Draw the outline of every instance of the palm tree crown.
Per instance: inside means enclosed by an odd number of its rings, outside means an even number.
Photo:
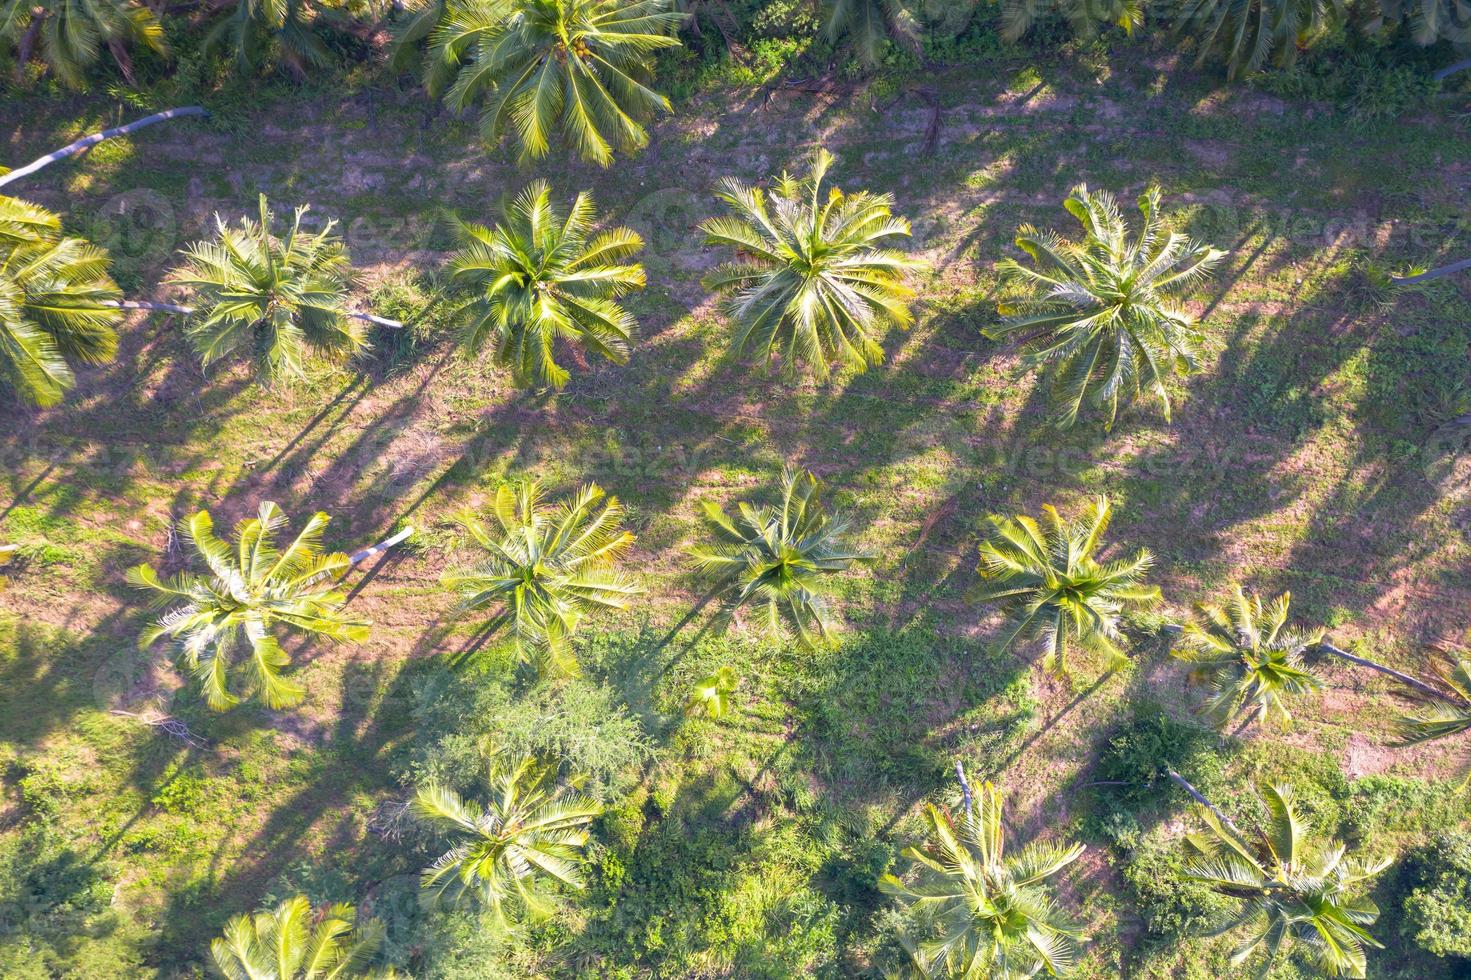
[[[709,577],[724,594],[728,612],[751,602],[763,604],[763,622],[770,635],[784,636],[788,622],[803,645],[809,647],[826,638],[831,630],[830,615],[825,595],[827,578],[869,557],[843,544],[848,522],[827,512],[820,498],[821,485],[813,474],[789,466],[783,471],[779,506],[757,506],[742,502],[733,516],[709,501],[703,505],[705,519],[718,540],[714,544],[690,549],[698,572]]]
[[[630,597],[641,592],[614,567],[615,560],[634,542],[634,536],[620,527],[624,511],[616,497],[607,497],[597,485],[584,485],[572,499],[554,507],[543,507],[543,489],[535,480],[502,484],[497,491],[491,513],[497,525],[492,531],[470,514],[460,522],[486,554],[479,565],[443,576],[443,583],[460,594],[460,611],[496,608],[486,627],[493,633],[509,627],[517,653],[545,673],[562,676],[578,673],[569,642],[584,614],[599,608],[622,609]]]
[[[341,902],[313,912],[308,899],[299,895],[282,902],[276,909],[232,918],[225,927],[224,936],[211,941],[211,951],[215,966],[229,980],[344,980],[370,976],[368,965],[384,939],[384,926],[377,920],[358,921],[355,908]]]
[[[669,111],[668,99],[647,87],[651,52],[680,43],[670,33],[682,18],[663,0],[449,0],[446,17],[433,35],[427,84],[434,95],[446,90],[446,102],[461,112],[485,94],[490,99],[481,119],[485,140],[497,143],[508,129],[514,131],[524,160],[544,157],[556,132],[581,158],[607,167],[615,150],[627,153],[648,143],[643,123],[657,110]]]
[[[826,16],[825,33],[830,40],[845,34],[851,37],[858,60],[867,67],[877,66],[882,58],[886,43],[889,39],[916,53],[920,48],[920,28],[916,17],[903,0],[831,0]]]
[[[1209,807],[1198,807],[1199,816],[1207,825],[1210,833],[1190,835],[1186,841],[1192,856],[1186,870],[1192,879],[1242,903],[1240,911],[1219,927],[1217,935],[1245,926],[1250,932],[1231,954],[1232,966],[1239,966],[1260,949],[1266,954],[1266,968],[1295,946],[1301,948],[1317,968],[1330,976],[1365,977],[1365,945],[1383,948],[1364,929],[1378,918],[1378,907],[1362,893],[1368,880],[1388,866],[1390,860],[1362,861],[1349,856],[1343,843],[1317,837],[1295,804],[1292,786],[1272,784],[1261,789],[1262,802],[1270,817],[1268,826],[1249,839]]]
[[[1471,660],[1462,657],[1457,659],[1448,668],[1440,669],[1441,679],[1446,690],[1445,697],[1433,700],[1429,705],[1401,719],[1399,725],[1402,738],[1408,743],[1418,743],[1456,735],[1471,730]]]
[[[262,503],[257,516],[236,525],[237,547],[233,550],[213,533],[213,521],[206,510],[186,519],[182,527],[209,568],[209,576],[186,574],[164,581],[150,565],[139,565],[127,572],[130,584],[156,591],[159,607],[174,605],[139,640],[146,647],[165,635],[179,640],[184,663],[202,687],[210,708],[223,711],[239,703],[243,695],[231,692],[231,673],[238,665],[243,687],[273,709],[298,704],[305,695],[302,686],[281,673],[290,661],[271,631],[276,623],[336,640],[361,641],[368,636],[369,623],[348,618],[341,609],[346,598],[336,585],[352,563],[346,554],[321,552],[321,535],[330,518],[324,513],[315,514],[287,548],[277,551],[273,538],[286,524],[286,516],[273,502]],[[252,653],[242,665],[234,664],[234,653],[242,631]]]
[[[704,280],[705,287],[725,295],[724,310],[737,322],[734,352],[756,351],[768,359],[780,355],[789,376],[803,365],[821,379],[829,375],[831,362],[838,361],[857,371],[882,362],[883,352],[874,335],[887,323],[907,327],[913,320],[907,304],[915,293],[903,283],[905,274],[925,264],[879,244],[887,239],[911,233],[907,220],[891,215],[892,198],[863,192],[848,195],[832,187],[824,198],[822,184],[834,158],[825,149],[817,150],[805,180],[783,173],[770,194],[729,177],[720,182],[718,196],[734,214],[702,223],[709,244],[734,248],[738,259],[714,269]]]
[[[478,353],[489,341],[497,363],[511,369],[516,385],[562,387],[571,375],[554,360],[554,342],[559,339],[586,347],[617,364],[627,363],[634,318],[615,300],[646,283],[641,265],[620,263],[642,248],[642,239],[629,228],[617,228],[589,237],[595,218],[591,196],[579,193],[568,215],[558,214],[551,204],[549,184],[539,179],[528,186],[505,210],[503,222],[492,229],[479,225],[461,224],[463,245],[450,264],[453,285],[471,295],[460,312],[465,318],[463,342],[469,352]]]
[[[1192,674],[1206,681],[1213,691],[1204,708],[1205,716],[1217,726],[1224,726],[1240,711],[1254,711],[1259,723],[1274,718],[1285,730],[1292,721],[1286,699],[1321,689],[1323,683],[1305,665],[1306,652],[1324,640],[1322,630],[1306,633],[1286,628],[1291,593],[1284,593],[1265,608],[1258,596],[1246,596],[1238,585],[1226,609],[1208,603],[1197,606],[1201,621],[1185,625],[1180,646],[1173,651],[1174,656],[1192,665]]]
[[[1225,253],[1162,228],[1159,187],[1150,187],[1137,201],[1144,221],[1138,235],[1132,237],[1112,195],[1077,185],[1063,205],[1084,226],[1085,238],[1077,243],[1024,224],[1015,243],[1035,262],[1035,270],[1008,258],[997,265],[1004,281],[1021,285],[1032,294],[1026,298],[997,304],[1003,321],[983,331],[992,340],[1017,337],[1025,347],[1024,368],[1052,367],[1053,396],[1059,404],[1058,425],[1065,428],[1075,424],[1085,403],[1105,414],[1105,427],[1111,427],[1120,407],[1148,392],[1161,399],[1167,419],[1171,405],[1163,383],[1173,372],[1195,370],[1200,339],[1194,317],[1178,302],[1205,280]]]
[[[981,600],[1000,601],[1012,620],[1002,646],[1007,647],[1023,634],[1041,635],[1048,649],[1043,664],[1060,675],[1068,674],[1067,651],[1072,645],[1104,658],[1106,668],[1113,669],[1125,662],[1120,625],[1125,613],[1148,609],[1162,600],[1159,588],[1142,584],[1154,560],[1144,549],[1127,559],[1101,563],[1094,558],[1112,516],[1108,497],[1096,497],[1077,522],[1067,523],[1051,505],[1044,506],[1042,524],[1025,515],[1014,517],[990,516],[991,536],[980,547]]]
[[[1199,51],[1198,64],[1213,59],[1224,61],[1230,78],[1259,70],[1270,61],[1284,67],[1293,64],[1299,51],[1307,48],[1340,18],[1340,6],[1330,0],[1258,0],[1252,3],[1230,2],[1226,0],[1184,0],[1175,13],[1177,31],[1195,39]]]
[[[0,0],[0,45],[13,49],[18,72],[31,60],[38,60],[65,85],[76,90],[85,87],[86,73],[98,60],[105,45],[127,80],[132,83],[132,63],[127,46],[136,44],[162,54],[166,52],[162,27],[152,9],[131,0]]]
[[[244,353],[254,358],[257,376],[268,384],[287,374],[304,377],[304,361],[310,349],[334,355],[361,350],[366,345],[361,324],[347,315],[346,298],[353,276],[342,241],[332,233],[336,222],[329,221],[321,231],[311,235],[300,228],[308,207],[297,208],[286,236],[279,239],[271,233],[273,218],[263,194],[259,201],[259,221],[245,219],[233,227],[216,215],[217,237],[212,241],[200,242],[183,251],[184,261],[169,278],[193,293],[200,305],[187,331],[206,368],[231,354]]]
[[[0,195],[0,382],[12,389],[23,402],[40,406],[55,405],[76,382],[69,361],[96,364],[112,360],[117,350],[116,326],[124,315],[115,306],[122,294],[107,272],[108,254],[83,240],[62,235],[59,215],[22,200]]]
[[[1001,794],[989,781],[980,789],[974,810],[966,811],[957,829],[950,816],[930,804],[924,813],[930,836],[926,849],[909,848],[903,853],[920,867],[919,881],[909,886],[890,873],[879,880],[879,890],[907,902],[921,937],[917,943],[905,937],[916,967],[925,976],[1025,978],[1044,971],[1049,975],[1063,975],[1071,969],[1084,934],[1080,927],[1063,914],[1043,882],[1077,860],[1085,850],[1083,845],[1068,846],[1033,843],[1014,856],[1005,854]]]
[[[584,886],[578,865],[586,860],[582,850],[588,841],[587,825],[603,811],[599,803],[577,792],[574,785],[555,783],[555,768],[528,756],[513,760],[491,754],[487,777],[491,796],[484,808],[473,806],[449,789],[434,783],[419,788],[412,802],[413,813],[424,821],[453,835],[460,841],[422,872],[422,885],[431,900],[454,903],[471,894],[484,902],[502,924],[522,913],[540,917],[550,908],[538,881],[544,879],[579,890]]]

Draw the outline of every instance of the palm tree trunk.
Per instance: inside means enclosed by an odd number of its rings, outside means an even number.
[[[371,547],[354,553],[350,557],[350,562],[354,565],[383,552],[409,538],[415,531],[411,524],[390,537]]]
[[[1318,649],[1362,667],[1366,667],[1384,674],[1430,697],[1440,700],[1446,700],[1448,696],[1445,692],[1412,676],[1386,666],[1349,653],[1329,643],[1325,642],[1318,645]]]
[[[1223,825],[1239,838],[1245,839],[1239,828],[1217,807],[1171,767],[1166,767],[1166,775],[1180,787],[1199,804],[1211,811]]]
[[[955,763],[955,771],[963,793],[965,810],[968,817],[972,810],[972,806],[973,796],[971,787],[967,780],[961,761],[957,759]]]
[[[186,315],[190,315],[194,312],[194,308],[173,304],[142,301],[112,301],[102,301],[101,305],[124,310],[143,310],[153,312],[165,312]]]
[[[130,133],[158,122],[174,118],[190,116],[208,117],[208,112],[200,106],[191,106],[171,109],[145,117],[130,123],[108,129],[85,137],[12,171],[0,176],[0,187],[29,175],[51,164],[80,152],[106,139]]]
[[[13,553],[19,551],[19,545],[15,544],[7,544],[3,545],[0,545],[0,557],[2,557]]]
[[[137,310],[155,312],[165,312],[191,316],[197,308],[174,304],[146,301],[102,301],[101,305],[124,310]],[[366,313],[351,311],[344,311],[345,316],[369,322],[389,328],[400,329],[404,326],[401,322]]]
[[[1463,70],[1471,69],[1471,59],[1465,59],[1448,66],[1433,73],[1432,78],[1438,81],[1443,80],[1451,75]]]
[[[1471,268],[1471,259],[1466,259],[1412,276],[1404,277],[1389,277],[1392,285],[1402,285],[1437,279]]]

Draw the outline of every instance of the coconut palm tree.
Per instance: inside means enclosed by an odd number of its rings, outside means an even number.
[[[1450,666],[1439,669],[1440,678],[1446,690],[1442,695],[1428,698],[1425,707],[1400,719],[1399,725],[1402,738],[1411,744],[1435,740],[1471,731],[1471,659],[1457,657]]]
[[[314,28],[320,21],[308,0],[228,0],[211,8],[219,12],[204,39],[205,52],[223,54],[231,58],[241,72],[253,72],[269,58],[274,58],[296,78],[305,78],[308,68],[324,68],[332,63],[331,53]],[[342,4],[326,0],[321,7],[336,7]]]
[[[742,502],[733,516],[711,501],[702,505],[706,522],[716,538],[716,543],[690,549],[697,572],[711,581],[724,598],[726,616],[751,602],[762,606],[761,618],[769,635],[785,637],[790,625],[802,646],[810,648],[828,637],[832,627],[826,597],[829,578],[870,557],[844,544],[848,523],[825,508],[821,500],[821,484],[812,473],[789,466],[783,470],[779,506],[757,506]]]
[[[686,715],[703,714],[713,719],[720,719],[730,711],[732,697],[740,679],[730,666],[721,666],[713,673],[701,679],[696,683],[686,704],[685,711]]]
[[[27,63],[39,60],[62,84],[75,89],[84,88],[87,71],[97,63],[104,45],[129,84],[134,83],[129,46],[145,47],[162,55],[167,52],[161,25],[151,9],[132,0],[0,0],[0,47],[11,49],[18,78],[23,78]]]
[[[627,362],[635,319],[616,301],[619,297],[646,284],[642,266],[623,262],[643,247],[642,239],[631,229],[619,227],[591,235],[596,218],[591,196],[579,193],[569,213],[561,214],[551,205],[549,184],[537,179],[504,209],[502,222],[494,228],[461,223],[462,248],[453,256],[450,267],[451,287],[469,296],[458,312],[464,322],[462,342],[468,353],[477,354],[490,343],[497,364],[510,369],[516,385],[562,387],[571,375],[554,360],[557,339],[586,348],[619,365]]]
[[[536,480],[500,484],[490,512],[496,524],[490,529],[469,513],[460,519],[463,526],[486,554],[478,565],[444,575],[441,581],[460,595],[459,613],[494,609],[484,628],[491,635],[508,628],[518,656],[552,676],[575,675],[579,669],[569,643],[583,616],[597,609],[623,609],[630,597],[642,592],[615,567],[615,562],[634,541],[634,535],[620,528],[624,512],[616,497],[606,497],[598,485],[584,485],[573,498],[555,507],[543,506],[543,488]]]
[[[1044,506],[1042,524],[1027,516],[990,516],[991,535],[980,547],[979,573],[984,581],[979,594],[982,601],[999,601],[1011,619],[1001,647],[1005,649],[1023,635],[1041,636],[1047,649],[1043,665],[1060,676],[1069,675],[1067,655],[1072,646],[1103,658],[1105,668],[1112,670],[1126,662],[1120,625],[1127,614],[1152,608],[1162,600],[1159,588],[1142,584],[1154,561],[1148,550],[1141,550],[1132,557],[1103,563],[1094,558],[1112,516],[1109,498],[1100,495],[1087,507],[1079,520],[1067,523],[1051,505]]]
[[[920,45],[920,26],[914,14],[902,0],[832,0],[828,7],[824,28],[829,41],[845,35],[851,37],[858,60],[867,67],[876,67],[882,58],[887,40],[891,40],[911,51],[918,52]]]
[[[1341,19],[1342,6],[1329,0],[1259,0],[1250,4],[1235,0],[1185,0],[1175,13],[1177,33],[1194,38],[1199,52],[1198,63],[1214,60],[1225,62],[1229,79],[1259,70],[1269,62],[1285,67],[1293,64],[1299,51],[1309,47]]]
[[[360,317],[346,308],[347,292],[354,278],[342,240],[333,233],[334,220],[314,234],[303,231],[300,225],[309,208],[298,207],[285,237],[272,235],[273,218],[264,195],[260,196],[258,221],[244,219],[235,227],[216,215],[216,238],[185,248],[181,265],[170,273],[169,280],[191,292],[198,304],[186,332],[206,368],[230,355],[245,354],[253,359],[257,377],[268,384],[288,374],[303,378],[305,359],[311,350],[334,356],[362,350],[366,344]]]
[[[1369,880],[1390,865],[1390,859],[1364,860],[1349,856],[1343,843],[1317,835],[1297,806],[1292,787],[1281,783],[1260,788],[1260,799],[1270,819],[1266,827],[1251,835],[1243,832],[1173,771],[1170,775],[1199,801],[1198,814],[1209,832],[1187,836],[1187,877],[1241,903],[1240,911],[1215,929],[1216,936],[1244,927],[1246,935],[1229,959],[1237,968],[1259,952],[1264,954],[1263,974],[1282,957],[1298,951],[1327,976],[1365,977],[1365,946],[1383,948],[1365,929],[1379,917],[1376,905],[1364,894]]]
[[[1037,265],[1033,270],[1008,257],[997,265],[1004,282],[1023,286],[1030,296],[997,304],[1003,320],[983,331],[992,340],[1015,338],[1024,346],[1023,367],[1051,370],[1053,396],[1060,406],[1056,424],[1066,429],[1076,422],[1085,404],[1105,414],[1105,428],[1113,425],[1119,409],[1147,392],[1161,399],[1167,419],[1171,405],[1163,383],[1171,374],[1196,368],[1200,337],[1195,318],[1179,302],[1201,284],[1225,253],[1163,228],[1159,187],[1149,187],[1137,201],[1144,221],[1138,234],[1132,236],[1111,193],[1093,192],[1080,183],[1063,204],[1083,225],[1085,236],[1080,243],[1023,224],[1015,242]]]
[[[988,781],[980,791],[974,809],[967,808],[957,827],[948,814],[931,804],[924,810],[930,838],[925,849],[909,848],[903,853],[920,867],[919,879],[909,886],[892,874],[883,875],[878,884],[880,890],[906,902],[915,922],[915,936],[904,937],[917,968],[926,977],[1025,978],[1040,974],[1063,975],[1070,971],[1084,937],[1082,928],[1062,912],[1044,882],[1081,857],[1085,846],[1033,843],[1014,856],[1005,854],[1001,793]]]
[[[1175,657],[1191,665],[1193,677],[1204,680],[1213,692],[1203,708],[1205,717],[1220,728],[1240,713],[1253,712],[1258,723],[1273,719],[1285,730],[1292,723],[1286,700],[1320,690],[1324,683],[1306,666],[1306,654],[1323,641],[1323,630],[1306,633],[1286,628],[1291,593],[1284,593],[1265,608],[1257,595],[1248,597],[1237,585],[1227,608],[1205,603],[1198,606],[1200,621],[1184,625],[1181,644],[1172,651]]]
[[[1144,21],[1145,0],[1110,0],[1103,2],[1096,0],[1002,0],[1001,31],[1003,38],[1009,41],[1019,40],[1037,21],[1055,15],[1066,21],[1074,33],[1081,37],[1092,37],[1101,27],[1111,24],[1119,27],[1129,34]]]
[[[491,795],[486,806],[473,805],[448,788],[432,782],[418,789],[412,801],[412,813],[431,826],[445,831],[458,842],[421,873],[422,885],[430,902],[456,903],[471,895],[482,901],[500,924],[522,916],[539,917],[551,910],[542,882],[553,883],[579,890],[584,886],[578,865],[586,860],[582,851],[588,840],[587,825],[602,812],[602,805],[576,791],[576,783],[556,783],[555,767],[526,756],[512,760],[494,753],[488,757],[487,782]]]
[[[544,157],[557,136],[583,159],[607,167],[616,151],[627,153],[645,145],[649,139],[643,124],[657,110],[669,111],[669,100],[648,86],[653,51],[680,43],[672,34],[681,18],[666,0],[449,0],[445,18],[433,33],[426,83],[432,95],[443,94],[453,110],[462,111],[483,98],[489,99],[482,116],[482,133],[488,142],[497,143],[509,129],[516,137],[523,161]]]
[[[107,272],[108,254],[83,240],[62,235],[58,215],[16,198],[0,196],[0,382],[25,403],[40,406],[55,405],[76,382],[70,363],[99,364],[113,359],[117,348],[116,326],[124,314],[114,306],[122,294]]]
[[[281,902],[274,910],[233,917],[226,926],[222,937],[211,941],[211,954],[217,970],[229,980],[347,980],[384,975],[367,967],[385,938],[382,922],[370,919],[359,922],[355,908],[342,902],[313,911],[307,898],[299,895]]]
[[[834,158],[824,149],[817,149],[806,179],[781,174],[769,197],[761,188],[744,186],[733,177],[722,180],[717,195],[733,213],[701,224],[709,244],[731,247],[738,257],[705,276],[705,287],[725,296],[724,309],[737,323],[733,347],[738,355],[752,350],[768,360],[779,354],[789,377],[803,366],[825,380],[834,360],[860,371],[884,359],[875,334],[889,323],[905,328],[913,321],[907,304],[915,293],[903,283],[905,275],[925,265],[879,243],[911,233],[908,222],[891,214],[892,198],[863,192],[847,195],[835,187],[824,193],[822,185]]]
[[[210,571],[208,575],[185,574],[166,580],[144,563],[127,572],[130,584],[157,592],[156,605],[167,610],[140,638],[140,646],[147,647],[165,635],[178,641],[183,663],[202,688],[209,706],[216,711],[236,706],[247,694],[258,696],[267,707],[275,709],[299,704],[305,688],[282,673],[290,660],[271,630],[277,624],[335,640],[356,642],[367,638],[370,623],[347,616],[343,610],[345,598],[337,583],[354,562],[346,553],[323,553],[320,538],[330,518],[324,512],[314,515],[288,547],[278,551],[273,541],[288,519],[274,503],[264,502],[256,517],[238,523],[234,550],[215,535],[212,517],[204,510],[185,520],[181,526]],[[241,662],[235,661],[242,633],[251,653]]]

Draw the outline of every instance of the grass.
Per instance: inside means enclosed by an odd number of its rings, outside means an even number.
[[[1467,820],[1466,799],[1444,789],[1465,750],[1386,748],[1395,701],[1382,681],[1328,665],[1332,693],[1301,711],[1294,732],[1225,742],[1191,728],[1182,672],[1150,645],[1127,672],[1063,682],[1043,676],[1028,647],[997,653],[995,616],[969,600],[982,517],[1114,496],[1113,551],[1154,550],[1171,617],[1238,581],[1263,592],[1292,589],[1294,615],[1397,665],[1423,670],[1428,641],[1465,637],[1466,484],[1427,478],[1420,448],[1432,427],[1417,410],[1465,380],[1470,293],[1456,280],[1366,303],[1355,284],[1365,258],[1394,267],[1464,246],[1463,203],[1440,174],[1471,149],[1466,120],[1430,112],[1392,127],[1352,126],[1328,110],[1139,61],[1049,60],[1026,67],[1005,53],[935,74],[944,124],[935,156],[917,157],[929,111],[918,99],[776,93],[770,104],[705,74],[644,153],[607,171],[554,161],[541,170],[562,200],[588,186],[608,218],[645,234],[651,285],[633,299],[640,345],[627,367],[594,366],[557,395],[517,394],[494,369],[457,358],[442,328],[352,366],[314,365],[309,381],[264,392],[233,368],[202,376],[173,322],[131,321],[116,364],[88,372],[63,408],[36,415],[5,407],[0,535],[23,551],[0,569],[0,749],[4,778],[0,969],[6,976],[189,976],[226,918],[290,889],[359,902],[391,921],[389,957],[436,974],[557,976],[854,976],[876,971],[894,951],[892,911],[873,884],[917,835],[922,802],[958,803],[952,764],[1004,784],[1016,835],[1079,838],[1090,846],[1063,897],[1092,933],[1083,976],[1223,976],[1228,940],[1178,940],[1193,898],[1148,893],[1182,828],[1183,800],[1109,746],[1149,737],[1153,709],[1188,731],[1201,787],[1230,798],[1261,774],[1297,781],[1318,817],[1351,840],[1398,851]],[[129,289],[145,293],[214,212],[244,214],[258,190],[340,220],[370,296],[422,296],[447,247],[441,206],[481,219],[532,177],[413,91],[288,92],[266,108],[231,106],[217,125],[161,128],[31,179],[23,189],[114,250]],[[1041,388],[978,331],[993,316],[994,263],[1023,222],[1074,231],[1059,202],[1079,180],[1131,196],[1153,179],[1177,221],[1232,253],[1201,301],[1209,355],[1201,373],[1173,384],[1174,425],[1146,405],[1112,432],[1049,430]],[[792,386],[726,356],[727,331],[697,281],[709,262],[692,227],[719,210],[709,187],[725,173],[753,180],[799,163],[818,139],[838,153],[837,184],[891,192],[935,270],[922,283],[919,322],[886,338],[887,364],[867,374]],[[375,567],[351,606],[377,624],[362,646],[291,648],[309,701],[296,713],[208,715],[161,656],[134,649],[146,614],[121,578],[128,565],[163,556],[171,520],[205,506],[224,524],[251,513],[264,498],[296,517],[330,511],[329,545],[357,548],[405,519],[422,528],[419,547]],[[514,731],[606,767],[614,803],[597,828],[593,879],[585,899],[514,944],[498,946],[462,917],[425,915],[411,895],[428,843],[382,834],[384,808],[428,759],[454,756],[496,711],[549,721]],[[549,691],[490,654],[458,663],[471,631],[442,621],[451,603],[436,578],[457,556],[456,512],[483,505],[500,478],[529,471],[562,490],[592,479],[623,498],[640,539],[631,563],[650,592],[629,614],[590,623],[581,641],[587,680]],[[708,608],[665,639],[699,600],[680,552],[698,534],[697,502],[764,495],[788,459],[815,469],[878,562],[842,583],[843,643],[820,655],[770,647],[739,622],[725,635],[708,627]],[[103,99],[0,107],[16,161],[58,145],[113,111]],[[691,682],[725,662],[743,677],[733,720],[684,722],[678,714]],[[1380,893],[1388,951],[1370,954],[1374,976],[1434,976],[1397,936],[1395,895]],[[208,742],[195,749],[112,710],[173,712]],[[143,193],[160,216],[141,233],[120,204]],[[571,717],[603,734],[591,743],[552,725]],[[1092,782],[1126,778],[1146,788],[1130,796]]]

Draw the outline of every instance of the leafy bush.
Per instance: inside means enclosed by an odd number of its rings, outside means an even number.
[[[627,789],[654,753],[651,740],[637,719],[630,715],[615,689],[586,677],[536,684],[519,695],[489,659],[459,671],[448,671],[428,677],[418,688],[418,731],[405,777],[410,782],[438,781],[458,791],[473,785],[485,768],[480,746],[488,741],[494,748],[562,760],[567,772],[588,777],[587,790],[600,799],[608,799]]]
[[[1163,940],[1186,936],[1206,930],[1231,908],[1232,903],[1201,885],[1187,880],[1184,874],[1185,852],[1176,841],[1163,834],[1154,834],[1141,839],[1136,846],[1129,848],[1120,870],[1123,878],[1132,892],[1132,906],[1142,919],[1150,940]]]
[[[1471,834],[1462,832],[1441,836],[1412,858],[1414,887],[1404,902],[1404,929],[1406,937],[1437,957],[1471,957]]]
[[[1199,726],[1174,721],[1157,702],[1145,701],[1137,705],[1132,719],[1110,739],[1099,762],[1099,781],[1122,784],[1117,789],[1117,798],[1130,808],[1163,802],[1162,791],[1168,791],[1166,769],[1174,768],[1203,789],[1222,777],[1224,770],[1223,758],[1218,749],[1219,741],[1215,734]]]
[[[193,814],[204,800],[205,780],[186,774],[179,774],[164,784],[150,802],[171,814],[184,815]]]

